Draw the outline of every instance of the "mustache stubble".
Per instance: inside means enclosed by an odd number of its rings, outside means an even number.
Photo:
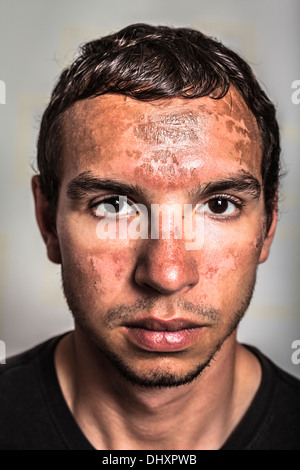
[[[131,321],[134,319],[141,318],[140,315],[144,313],[148,313],[156,307],[156,311],[161,310],[158,304],[159,303],[158,299],[151,297],[143,299],[140,299],[136,301],[130,306],[122,304],[108,310],[105,316],[104,321],[105,327],[111,330],[123,323]],[[209,320],[214,323],[220,323],[222,315],[220,311],[211,306],[197,305],[188,301],[185,299],[179,299],[176,303],[176,308],[172,308],[172,311],[176,312],[189,312],[189,321]]]

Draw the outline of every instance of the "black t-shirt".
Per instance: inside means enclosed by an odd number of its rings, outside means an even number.
[[[31,350],[8,360],[6,365],[0,365],[0,450],[95,450],[79,428],[64,399],[57,378],[54,363],[54,350],[61,336],[47,341]],[[262,367],[262,381],[259,389],[244,417],[229,438],[221,450],[300,450],[300,381],[280,369],[255,348],[247,346],[258,358]]]

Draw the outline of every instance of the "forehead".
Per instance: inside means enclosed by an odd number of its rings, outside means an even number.
[[[146,103],[119,95],[106,95],[77,102],[65,113],[63,139],[63,175],[72,177],[83,171],[89,171],[109,177],[120,177],[120,170],[123,176],[127,174],[135,178],[145,178],[158,184],[160,178],[164,185],[178,183],[187,184],[187,178],[193,178],[201,172],[204,179],[207,172],[212,168],[220,174],[227,168],[237,171],[245,170],[260,175],[261,149],[260,134],[254,117],[239,94],[234,88],[223,98],[217,101],[208,97],[193,99],[181,99],[177,98],[151,103]]]

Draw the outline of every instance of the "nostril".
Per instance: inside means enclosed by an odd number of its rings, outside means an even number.
[[[194,262],[188,258],[188,255],[180,256],[163,256],[163,252],[156,252],[152,251],[146,256],[145,254],[138,262],[135,270],[134,277],[135,283],[140,287],[147,290],[151,289],[163,295],[170,295],[176,292],[189,289],[195,286],[199,280],[199,275],[198,270]]]

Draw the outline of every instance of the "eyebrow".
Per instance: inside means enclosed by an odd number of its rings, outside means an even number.
[[[67,185],[67,189],[66,193],[68,198],[72,200],[79,200],[93,195],[97,193],[102,190],[107,190],[115,192],[119,195],[128,196],[137,195],[142,197],[145,193],[140,186],[128,183],[120,182],[112,179],[93,177],[90,171],[81,173],[76,177]]]
[[[228,177],[221,180],[209,182],[205,184],[201,184],[197,187],[192,189],[188,191],[190,198],[203,197],[207,197],[213,194],[219,193],[225,191],[232,191],[242,193],[250,197],[255,200],[259,200],[261,193],[261,184],[258,179],[248,172],[244,171],[240,174],[234,175]]]
[[[93,176],[91,172],[87,171],[80,174],[68,183],[66,193],[68,198],[72,200],[79,200],[96,194],[102,190],[111,191],[124,196],[134,196],[145,197],[146,191],[138,185],[118,181],[113,179],[105,178],[100,178]],[[214,194],[229,190],[246,194],[255,200],[260,198],[261,190],[261,183],[251,173],[245,171],[237,175],[233,175],[218,181],[213,181],[195,186],[187,191],[188,195],[191,199],[207,197]]]

